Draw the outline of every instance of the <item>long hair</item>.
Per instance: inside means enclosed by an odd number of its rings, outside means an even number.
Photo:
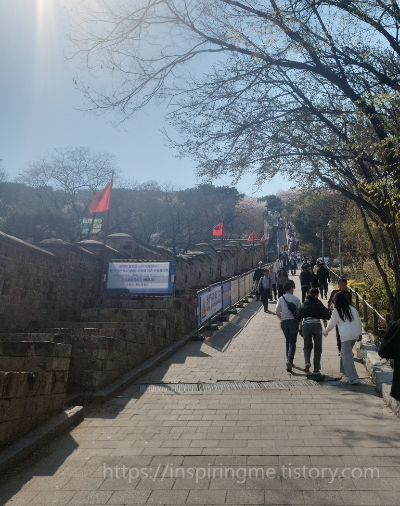
[[[339,316],[342,321],[349,320],[347,321],[351,321],[353,320],[353,316],[351,310],[351,306],[345,294],[341,292],[338,292],[335,297],[335,306],[338,312]]]
[[[316,299],[319,294],[319,289],[315,288],[311,288],[308,292],[307,297],[306,295],[307,300],[311,300]]]

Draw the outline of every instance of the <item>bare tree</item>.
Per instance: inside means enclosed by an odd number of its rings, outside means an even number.
[[[27,168],[19,176],[20,181],[38,190],[46,202],[51,201],[55,209],[61,210],[66,214],[72,213],[78,221],[87,213],[93,194],[111,181],[112,174],[116,172],[114,156],[108,153],[91,153],[90,149],[81,147],[77,148],[66,147],[55,149],[37,161],[30,163]]]
[[[400,10],[397,1],[356,0],[349,2],[338,0],[272,0],[262,1],[212,0],[144,0],[140,3],[129,0],[114,2],[99,0],[92,9],[92,2],[78,1],[71,17],[74,29],[70,38],[86,67],[96,74],[107,71],[111,74],[112,88],[95,92],[81,80],[79,85],[96,111],[116,111],[122,121],[156,97],[174,97],[175,109],[169,117],[180,133],[182,141],[172,143],[184,155],[192,155],[199,162],[199,175],[209,179],[227,175],[236,180],[249,170],[259,182],[280,172],[301,185],[322,184],[352,200],[358,205],[373,246],[373,256],[386,288],[394,317],[400,317],[400,236],[396,220],[400,206],[399,99],[397,95],[400,77]],[[376,251],[372,227],[377,227],[386,246],[387,264],[396,277],[396,291],[392,291]],[[203,62],[207,58],[207,72],[189,72],[193,61]]]

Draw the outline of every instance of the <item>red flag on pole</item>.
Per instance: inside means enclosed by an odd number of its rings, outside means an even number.
[[[222,221],[221,223],[220,223],[214,227],[213,228],[213,236],[223,236],[224,229],[224,225]]]
[[[261,242],[265,242],[266,240],[266,234],[264,234],[260,240]]]
[[[96,212],[102,212],[110,210],[110,200],[111,196],[112,182],[109,182],[105,188],[93,196],[92,203],[89,208],[90,215]]]
[[[254,230],[250,235],[247,240],[249,242],[253,242],[255,237],[254,234]]]

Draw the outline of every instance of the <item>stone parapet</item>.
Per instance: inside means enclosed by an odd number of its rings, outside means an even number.
[[[71,345],[51,342],[7,341],[1,340],[0,345],[0,446],[4,446],[25,435],[32,429],[39,424],[62,410],[66,395],[71,352]]]

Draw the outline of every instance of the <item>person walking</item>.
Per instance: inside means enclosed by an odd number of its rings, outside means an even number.
[[[310,271],[310,264],[306,263],[302,265],[302,270],[300,274],[300,280],[302,295],[302,302],[304,302],[307,294],[310,288],[312,288],[311,284],[312,280],[312,275]]]
[[[341,342],[340,361],[340,372],[349,378],[349,384],[361,384],[355,367],[352,349],[357,340],[361,339],[362,331],[362,323],[357,311],[349,302],[345,292],[338,292],[335,297],[335,307],[328,325],[323,333],[326,337],[330,331],[337,326],[338,328]]]
[[[281,321],[281,328],[286,340],[286,368],[288,372],[292,371],[293,363],[296,350],[297,337],[299,328],[298,321],[290,309],[288,303],[291,303],[295,305],[297,310],[299,309],[301,304],[299,299],[293,295],[295,285],[293,281],[287,281],[284,285],[284,289],[285,295],[279,297],[276,309],[276,314]]]
[[[258,266],[255,270],[253,276],[253,283],[255,283],[256,287],[256,299],[257,301],[260,300],[260,294],[257,289],[258,285],[260,279],[263,275],[262,261],[260,261],[258,262]]]
[[[285,283],[289,281],[288,275],[285,269],[283,268],[282,268],[278,270],[277,277],[278,293],[278,297],[281,297],[284,293],[284,287]]]
[[[314,268],[313,268],[310,266],[309,270],[311,274],[311,287],[314,288],[318,288],[319,286],[318,278],[316,272],[315,274]]]
[[[300,333],[303,337],[304,343],[305,372],[309,372],[311,367],[311,353],[314,348],[314,374],[319,374],[321,370],[322,340],[322,333],[321,318],[326,329],[328,319],[330,318],[330,312],[328,308],[324,306],[322,302],[318,299],[319,291],[317,288],[311,288],[308,293],[296,316],[303,321],[300,322]]]
[[[277,274],[274,270],[273,266],[272,266],[269,274],[271,282],[270,299],[270,301],[274,300],[272,298],[274,295],[274,299],[276,302],[277,298]]]
[[[344,278],[340,278],[338,281],[338,289],[332,291],[329,298],[328,303],[328,307],[333,313],[334,308],[334,304],[335,298],[338,293],[344,293],[350,305],[352,305],[352,294],[347,288],[347,280]],[[341,341],[338,327],[336,327],[336,333],[337,347],[340,356],[341,346]]]
[[[268,312],[268,303],[270,294],[271,286],[271,280],[269,276],[269,269],[265,268],[263,272],[263,276],[260,279],[258,285],[258,291],[259,291],[264,308],[264,312]]]
[[[328,284],[330,281],[330,276],[329,271],[326,266],[324,262],[319,262],[319,266],[317,271],[318,283],[318,287],[320,292],[320,296],[322,300],[323,296],[327,299],[328,288]]]
[[[297,266],[297,262],[295,257],[292,255],[289,261],[289,265],[291,272],[292,275],[296,275]]]

